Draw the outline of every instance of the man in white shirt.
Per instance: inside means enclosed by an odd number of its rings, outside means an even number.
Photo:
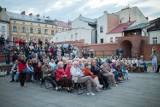
[[[73,66],[72,66],[70,71],[72,76],[72,80],[76,83],[86,83],[87,87],[87,95],[95,95],[92,91],[92,85],[93,87],[93,88],[97,90],[98,92],[97,85],[96,84],[90,76],[84,76],[84,75],[81,70],[80,70],[78,66],[80,64],[76,61],[74,61],[73,64]]]

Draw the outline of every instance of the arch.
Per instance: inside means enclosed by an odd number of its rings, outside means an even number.
[[[132,42],[129,41],[129,40],[125,40],[121,42],[120,46],[123,50],[123,55],[121,56],[126,58],[129,57],[131,58],[132,56]]]

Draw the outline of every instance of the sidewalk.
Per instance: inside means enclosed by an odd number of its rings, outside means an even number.
[[[130,79],[126,80],[117,87],[112,87],[112,89],[110,90],[102,90],[101,92],[95,93],[97,95],[93,96],[87,96],[86,93],[85,93],[81,95],[77,95],[77,93],[69,93],[65,91],[58,91],[58,92],[52,89],[49,89],[41,88],[37,85],[32,83],[27,83],[27,87],[22,89],[19,83],[14,82],[14,83],[9,82],[10,80],[9,76],[5,77],[0,77],[0,106],[3,107],[160,107],[160,73],[156,73],[151,72],[147,73],[130,73]]]

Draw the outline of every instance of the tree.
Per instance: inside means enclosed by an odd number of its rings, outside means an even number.
[[[0,6],[0,12],[1,12],[3,8]]]

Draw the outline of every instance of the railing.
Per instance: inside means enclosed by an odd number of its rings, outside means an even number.
[[[104,59],[109,57],[112,56],[116,56],[116,50],[103,50],[101,51],[94,51],[94,55],[93,56],[95,57],[99,57]],[[140,54],[139,53],[135,53],[131,52],[132,53],[127,53],[126,55],[125,51],[122,55],[122,58],[128,58],[126,57],[133,58],[139,58],[140,56]],[[85,53],[89,55],[87,56],[91,56],[91,55],[89,51],[88,53]],[[82,54],[81,52],[81,56],[84,56]]]

